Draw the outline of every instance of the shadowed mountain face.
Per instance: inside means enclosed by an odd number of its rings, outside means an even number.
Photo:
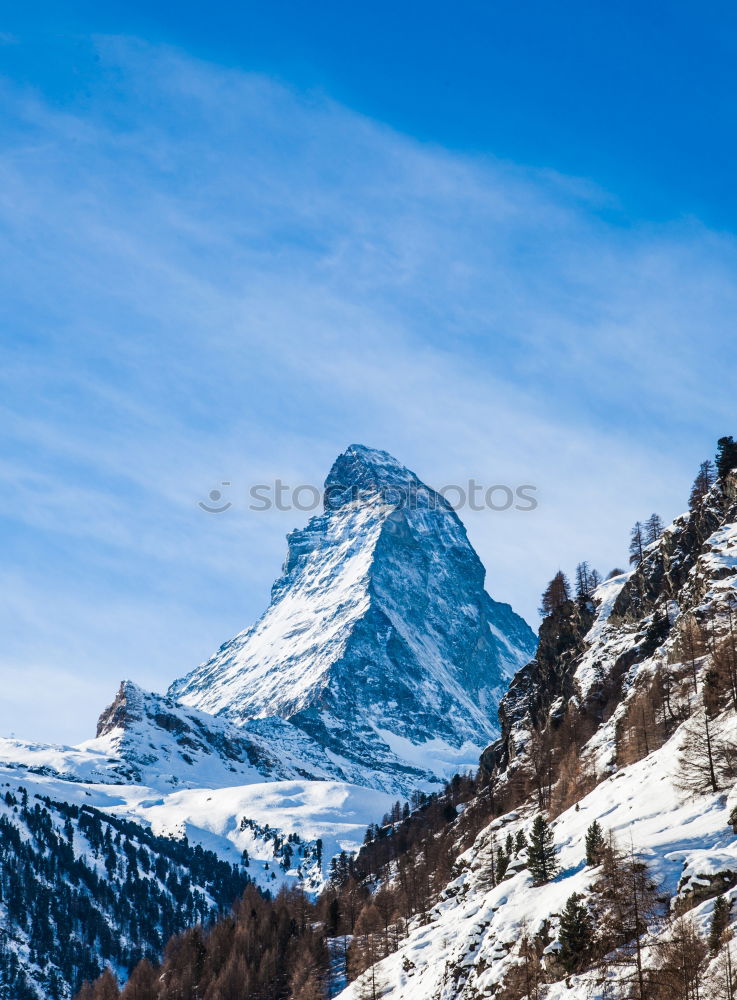
[[[325,512],[288,536],[288,552],[282,575],[273,586],[271,604],[257,623],[222,646],[211,659],[171,686],[169,695],[186,705],[224,718],[241,726],[276,717],[288,721],[333,755],[360,770],[439,774],[476,761],[478,749],[498,733],[497,706],[511,676],[535,651],[535,638],[529,626],[506,605],[493,601],[484,589],[484,570],[458,517],[443,498],[385,452],[354,445],[337,459],[325,482]]]

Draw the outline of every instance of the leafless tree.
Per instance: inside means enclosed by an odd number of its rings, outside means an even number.
[[[708,956],[708,948],[706,943],[696,932],[691,921],[686,917],[678,918],[655,945],[655,964],[650,976],[650,997],[654,1000],[702,1000],[703,992],[703,978]]]
[[[721,732],[721,727],[716,720],[711,719],[706,705],[702,704],[686,725],[679,755],[679,767],[676,780],[679,788],[686,791],[699,793],[708,792],[717,792],[721,786],[723,763],[728,755],[728,748]]]

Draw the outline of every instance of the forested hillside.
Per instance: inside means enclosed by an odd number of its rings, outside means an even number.
[[[217,915],[228,912],[249,881],[245,872],[222,861],[210,852],[181,840],[158,837],[140,825],[105,814],[89,806],[78,806],[30,795],[24,786],[0,786],[0,995],[8,1000],[35,1000],[39,997],[63,1000],[86,979],[94,978],[108,965],[122,978],[145,956],[157,961],[168,938],[188,927],[209,924]]]

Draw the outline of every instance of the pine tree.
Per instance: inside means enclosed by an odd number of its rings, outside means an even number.
[[[594,820],[587,830],[585,839],[586,861],[587,865],[592,866],[597,866],[601,861],[606,844],[601,827],[598,821]]]
[[[527,849],[528,855],[528,866],[533,879],[533,883],[538,885],[550,881],[558,871],[556,861],[554,841],[552,831],[542,814],[538,814],[534,820],[530,836],[530,841]]]
[[[652,513],[645,524],[645,539],[647,545],[654,543],[663,534],[664,526],[662,521],[657,513]]]
[[[515,849],[517,853],[521,853],[522,851],[526,850],[527,846],[527,840],[524,832],[521,828],[516,834],[515,843]]]
[[[714,465],[710,460],[701,463],[692,487],[689,499],[689,507],[692,511],[697,507],[709,490],[715,481],[716,477]]]
[[[541,615],[545,617],[559,610],[566,602],[570,600],[570,586],[564,573],[559,570],[548,585],[542,596],[541,603],[539,610]]]
[[[709,944],[710,950],[714,953],[718,952],[721,947],[724,932],[728,926],[731,901],[724,895],[720,895],[715,901],[710,924],[709,939]]]
[[[725,436],[718,440],[717,453],[715,462],[719,480],[723,481],[731,470],[737,467],[737,445],[732,436]]]
[[[570,973],[577,971],[585,967],[591,954],[593,942],[593,931],[592,920],[580,894],[575,893],[568,898],[561,915],[559,933],[558,937],[561,945],[559,956],[562,966]]]
[[[637,566],[642,562],[645,543],[645,535],[643,525],[638,520],[632,529],[629,549],[630,555],[630,564]]]

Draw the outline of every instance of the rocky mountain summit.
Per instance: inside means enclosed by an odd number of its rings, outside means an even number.
[[[495,601],[484,591],[484,569],[458,516],[444,499],[386,452],[353,445],[336,460],[325,482],[325,512],[288,536],[288,552],[281,577],[273,584],[271,605],[257,623],[228,642],[208,661],[169,688],[171,699],[250,729],[255,720],[286,719],[355,778],[364,769],[405,776],[405,786],[416,778],[474,765],[481,747],[498,732],[496,710],[510,677],[533,653],[536,639],[529,626],[506,605]]]

